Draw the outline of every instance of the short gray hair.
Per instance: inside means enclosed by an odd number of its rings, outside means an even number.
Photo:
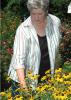
[[[33,9],[41,8],[45,13],[47,13],[49,8],[49,0],[28,0],[27,5],[28,10],[31,11]]]

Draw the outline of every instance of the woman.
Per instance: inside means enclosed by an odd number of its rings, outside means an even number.
[[[15,84],[16,84],[20,83],[20,87],[22,88],[26,87],[25,76],[26,75],[28,70],[32,70],[33,74],[39,74],[40,76],[39,80],[33,82],[37,84],[37,82],[40,82],[40,79],[44,74],[46,70],[51,69],[51,73],[52,77],[54,73],[55,60],[58,49],[60,38],[60,30],[59,32],[60,24],[60,20],[56,16],[49,14],[48,13],[49,4],[49,0],[28,0],[27,5],[28,9],[30,12],[30,17],[27,18],[18,28],[16,32],[16,34],[14,44],[13,56],[11,62],[8,74],[13,81],[11,81]],[[13,91],[17,88],[13,84],[12,87]],[[36,87],[32,84],[31,84],[33,88]],[[14,93],[16,92],[12,92]],[[16,94],[12,94],[14,95]]]

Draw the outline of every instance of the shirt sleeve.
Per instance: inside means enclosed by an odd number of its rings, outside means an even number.
[[[57,16],[56,19],[56,27],[57,33],[58,37],[57,35],[58,38],[59,44],[62,38],[61,27],[61,21]]]
[[[27,48],[28,46],[28,40],[26,36],[23,28],[21,27],[19,27],[16,32],[14,43],[13,48],[13,54],[11,62],[11,66],[15,68],[16,69],[23,68],[27,67],[24,65],[26,65],[26,61],[27,57],[26,59],[28,52],[27,54],[28,50]]]
[[[59,19],[58,23],[59,35],[59,44],[61,42],[62,38],[61,27],[61,20]]]

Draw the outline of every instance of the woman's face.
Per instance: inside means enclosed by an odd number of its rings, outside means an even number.
[[[45,12],[41,9],[33,9],[30,14],[31,15],[31,19],[33,23],[37,24],[41,24],[45,19]]]

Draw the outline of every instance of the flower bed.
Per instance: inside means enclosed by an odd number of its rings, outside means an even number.
[[[45,73],[45,77],[44,75],[41,79],[41,83],[37,85],[38,86],[34,89],[36,90],[32,90],[32,88],[29,84],[31,83],[29,82],[36,81],[34,80],[38,79],[39,75],[37,75],[33,76],[31,71],[28,71],[28,76],[26,78],[27,85],[28,89],[23,89],[17,88],[19,89],[15,90],[20,92],[20,95],[18,95],[13,98],[11,95],[11,88],[9,88],[9,89],[5,91],[0,93],[0,96],[1,100],[13,100],[11,99],[18,100],[71,100],[71,72],[66,72],[61,68],[59,68],[55,70],[55,72],[54,77],[51,77],[50,70],[47,70]],[[9,78],[6,79],[9,80]]]

